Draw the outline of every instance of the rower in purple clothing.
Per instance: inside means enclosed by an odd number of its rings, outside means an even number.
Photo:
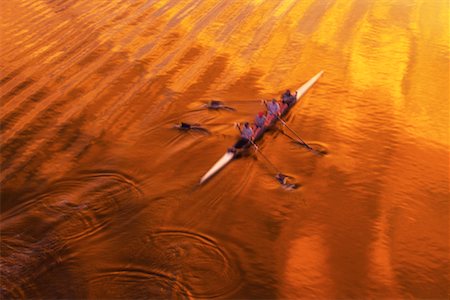
[[[266,116],[265,116],[264,112],[260,111],[262,112],[259,112],[255,119],[255,124],[256,128],[260,128],[264,126],[266,120]]]
[[[280,106],[276,100],[277,99],[272,99],[272,101],[267,104],[267,108],[269,113],[269,115],[275,116],[279,116],[280,114]]]
[[[233,146],[228,149],[228,152],[236,152],[237,149],[241,149],[247,146],[253,138],[254,133],[248,122],[245,122],[243,127],[242,130],[238,124],[238,127],[241,133],[241,137]]]
[[[247,139],[247,140],[251,140],[253,137],[253,131],[251,127],[250,127],[248,122],[246,122],[245,121],[244,126],[241,132],[241,137]]]

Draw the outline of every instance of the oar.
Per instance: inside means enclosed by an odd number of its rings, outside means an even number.
[[[263,100],[259,99],[238,99],[234,100],[230,99],[232,100],[228,100],[228,102],[237,103],[248,103],[257,102],[259,103]]]
[[[275,177],[282,185],[286,185],[285,179],[289,177],[291,177],[290,176],[283,174],[261,151],[258,146],[253,140],[249,139],[249,141],[255,149],[267,162],[277,173]],[[236,124],[236,126],[240,132],[242,132],[240,127],[239,124]]]
[[[295,135],[300,143],[305,146],[307,150],[314,154],[318,156],[322,156],[320,155],[322,154],[315,150],[311,147],[302,139],[301,138],[295,131],[291,129],[281,117],[277,115],[277,117],[284,126]]]

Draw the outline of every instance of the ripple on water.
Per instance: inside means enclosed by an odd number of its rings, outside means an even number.
[[[94,278],[90,284],[90,293],[95,298],[162,298],[191,299],[225,297],[230,295],[240,288],[242,280],[241,272],[236,259],[230,259],[230,255],[212,239],[204,235],[182,230],[161,230],[155,231],[144,237],[144,246],[131,258],[132,262],[118,269],[105,271]]]
[[[126,176],[115,172],[105,172],[101,173],[88,173],[74,180],[64,182],[54,190],[51,197],[46,196],[43,202],[50,214],[57,214],[66,218],[64,225],[58,228],[58,234],[67,241],[73,241],[91,236],[104,229],[111,223],[113,219],[125,214],[142,199],[142,193],[137,183]]]
[[[202,234],[181,230],[161,230],[152,233],[148,237],[152,252],[156,259],[154,264],[156,268],[172,274],[189,289],[195,298],[210,298],[228,295],[235,291],[239,288],[241,281],[241,274],[239,266],[236,259],[232,260],[227,252],[218,244],[212,239]]]
[[[116,270],[109,270],[94,278],[90,283],[90,291],[89,296],[96,299],[192,299],[189,290],[184,286],[174,277],[161,273],[151,272],[144,269],[137,269],[125,268]]]
[[[8,213],[2,219],[1,227],[2,243],[2,254],[0,262],[1,271],[0,276],[2,284],[1,295],[16,295],[20,298],[26,298],[29,283],[40,275],[58,264],[62,264],[75,255],[74,246],[78,241],[106,231],[113,224],[118,223],[122,224],[129,218],[130,212],[143,197],[137,183],[127,176],[114,172],[89,172],[75,178],[63,180],[56,183],[46,192],[28,201],[22,206]]]

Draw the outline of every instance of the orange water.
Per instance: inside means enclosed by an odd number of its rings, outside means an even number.
[[[54,298],[279,299],[448,299],[449,209],[449,3],[444,0],[256,0],[248,1],[186,0],[136,1],[13,0],[1,2],[0,109],[1,165],[1,294],[6,298]],[[237,138],[233,123],[252,119],[263,108],[257,100],[278,97],[285,88],[295,89],[322,69],[326,73],[290,113],[286,123],[314,148],[328,152],[320,158],[293,143],[277,130],[270,131],[259,144],[263,154],[301,188],[286,191],[273,179],[274,171],[259,154],[234,161],[201,188],[195,184]],[[201,124],[212,133],[178,132],[171,126],[181,121]],[[210,111],[199,108],[210,99],[223,100],[237,111]]]

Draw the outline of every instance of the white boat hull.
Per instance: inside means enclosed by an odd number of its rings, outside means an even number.
[[[234,158],[234,153],[232,152],[226,152],[222,157],[222,158],[218,160],[210,170],[201,178],[200,183],[201,184],[205,181],[207,180],[215,174],[227,164]]]
[[[324,71],[321,71],[318,73],[304,84],[296,91],[297,93],[296,98],[299,99],[314,85],[316,81],[320,78]]]
[[[200,183],[201,184],[206,181],[214,175],[226,165],[234,158],[235,154],[232,152],[228,152],[223,155],[205,175],[201,178]],[[295,103],[297,103],[300,98],[312,87],[321,76],[323,73],[323,71],[321,71],[318,73],[313,77],[305,83],[298,89],[296,91],[296,99]]]

